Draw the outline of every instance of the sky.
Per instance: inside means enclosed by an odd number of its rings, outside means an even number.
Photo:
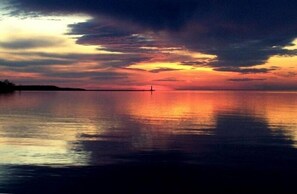
[[[43,0],[0,0],[0,79],[7,79],[22,85],[30,84],[55,85],[65,87],[79,87],[91,89],[147,89],[152,85],[159,90],[168,90],[182,89],[186,90],[205,89],[245,89],[286,90],[297,89],[297,1],[293,0],[145,0]]]

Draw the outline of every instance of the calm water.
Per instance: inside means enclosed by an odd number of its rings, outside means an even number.
[[[296,169],[297,155],[297,92],[246,92],[200,91],[194,92],[180,91],[158,92],[152,94],[148,92],[25,92],[8,95],[0,95],[0,191],[9,192],[9,185],[20,185],[36,175],[35,168],[61,169],[78,168],[90,166],[102,166],[129,162],[160,163],[166,164],[173,162],[183,164],[212,165],[244,168],[248,166],[272,166],[272,168],[289,165],[289,168]],[[54,176],[63,176],[57,172]]]

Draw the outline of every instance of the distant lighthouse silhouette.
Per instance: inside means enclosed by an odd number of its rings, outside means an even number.
[[[153,87],[152,85],[150,91],[154,91],[153,88]]]

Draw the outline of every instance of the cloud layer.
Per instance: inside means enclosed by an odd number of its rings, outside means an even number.
[[[84,1],[74,0],[57,1],[53,0],[42,1],[34,0],[11,0],[12,4],[16,9],[14,13],[31,12],[42,14],[62,14],[83,13],[91,15],[94,19],[87,22],[72,25],[72,34],[79,34],[84,35],[76,42],[80,44],[101,45],[112,51],[129,52],[141,52],[141,47],[176,46],[184,47],[193,51],[216,55],[218,60],[207,65],[218,68],[249,67],[265,63],[272,55],[296,55],[296,53],[282,48],[289,45],[297,36],[297,16],[296,12],[297,2],[292,0],[244,0],[240,1],[232,0],[227,1],[213,0],[145,0],[141,1],[135,0],[88,0]]]
[[[4,35],[0,42],[0,75],[15,80],[22,76],[22,81],[33,79],[51,82],[64,80],[63,83],[78,83],[88,87],[109,87],[146,87],[152,85],[180,89],[235,88],[252,86],[256,87],[291,86],[296,80],[296,72],[297,40],[297,15],[295,10],[297,2],[292,0],[226,0],[110,0],[48,0],[44,1],[34,0],[9,0],[9,8],[5,8],[4,16],[10,19],[1,23],[6,31],[0,35]],[[16,31],[10,34],[23,21],[31,24],[22,26],[25,33]],[[291,60],[274,60],[287,57]],[[251,78],[242,78],[243,74]],[[10,10],[10,16],[5,15]],[[4,13],[3,8],[0,12]]]

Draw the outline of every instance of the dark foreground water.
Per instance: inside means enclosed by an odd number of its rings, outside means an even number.
[[[146,92],[25,92],[8,95],[0,95],[0,193],[85,193],[140,194],[175,193],[180,194],[193,193],[279,193],[284,194],[297,192],[297,92],[224,92],[220,91],[200,92],[173,91],[161,92]]]

